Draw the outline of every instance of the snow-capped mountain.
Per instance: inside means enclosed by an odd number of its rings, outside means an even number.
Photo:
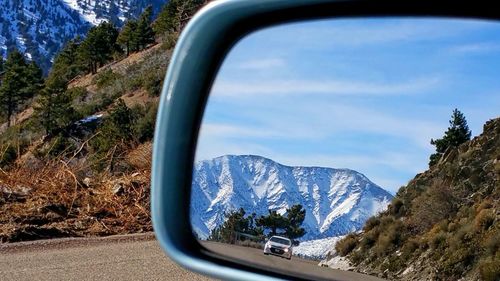
[[[300,204],[306,209],[306,216],[303,225],[308,233],[300,240],[310,240],[343,235],[349,232],[359,230],[368,218],[385,209],[392,198],[391,194],[372,182],[361,173],[347,169],[337,169],[317,167],[293,167],[282,165],[264,157],[247,155],[243,156],[237,156],[227,155],[210,160],[197,162],[194,167],[191,208],[191,220],[194,230],[200,238],[207,238],[211,230],[224,221],[224,214],[241,207],[249,214],[254,212],[258,215],[264,215],[268,213],[268,209],[275,210],[283,214],[287,208],[295,204]]]
[[[7,51],[14,47],[25,53],[27,57],[36,61],[44,70],[48,69],[55,54],[67,41],[79,35],[83,37],[92,25],[96,25],[103,21],[110,21],[119,26],[128,18],[137,17],[148,5],[152,5],[157,12],[167,0],[1,0],[0,5],[0,55],[6,56]]]

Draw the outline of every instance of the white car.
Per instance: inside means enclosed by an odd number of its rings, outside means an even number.
[[[292,241],[289,239],[285,237],[279,236],[273,236],[265,243],[264,250],[264,254],[266,255],[270,255],[268,254],[284,257],[290,260],[292,256]]]

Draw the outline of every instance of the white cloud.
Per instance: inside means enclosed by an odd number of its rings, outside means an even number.
[[[479,43],[473,43],[454,46],[449,49],[450,54],[451,53],[458,54],[475,54],[492,52],[496,52],[500,51],[500,44],[496,43],[485,42],[481,42]]]
[[[286,64],[285,60],[278,58],[268,58],[266,59],[257,59],[244,61],[238,64],[237,67],[238,68],[245,70],[266,70],[283,67],[287,65]]]
[[[426,91],[438,85],[441,79],[434,76],[399,83],[375,82],[331,80],[314,80],[310,79],[294,80],[237,81],[223,81],[217,80],[212,88],[211,95],[215,97],[219,96],[224,97],[228,96],[238,98],[249,96],[254,98],[258,95],[306,95],[317,94],[340,95],[366,95],[375,96],[398,95],[403,95]]]

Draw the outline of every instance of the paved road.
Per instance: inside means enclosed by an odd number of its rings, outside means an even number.
[[[205,247],[213,252],[227,256],[227,260],[233,261],[238,260],[239,262],[261,268],[271,268],[278,272],[291,273],[295,276],[313,280],[361,281],[383,281],[383,279],[353,272],[337,270],[318,266],[318,262],[302,259],[295,256],[290,260],[275,256],[268,255],[264,255],[262,251],[258,249],[212,242],[201,242]]]
[[[146,234],[84,239],[80,238],[60,239],[0,245],[0,281],[21,280],[48,280],[52,281],[63,280],[195,280],[210,280],[209,278],[193,273],[182,268],[165,256],[154,237],[152,233]],[[233,261],[238,259],[245,263],[252,263],[258,267],[271,266],[277,270],[290,271],[300,274],[307,273],[313,279],[324,278],[338,280],[348,280],[355,281],[360,280],[379,281],[379,279],[360,274],[318,267],[316,262],[308,261],[293,256],[291,261],[273,256],[264,256],[260,250],[256,249],[217,243],[202,242],[205,247],[217,253],[222,253]]]
[[[82,239],[63,239],[12,244],[8,245],[0,245],[0,281],[21,280],[48,280],[52,281],[61,280],[132,280],[210,280],[205,277],[185,270],[166,257],[155,240],[152,234],[124,236],[106,238]]]

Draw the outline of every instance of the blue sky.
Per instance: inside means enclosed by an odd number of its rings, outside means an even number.
[[[431,138],[440,138],[446,129],[453,109],[458,108],[464,113],[474,136],[481,133],[483,124],[489,119],[500,116],[500,73],[497,66],[500,61],[500,24],[495,22],[445,19],[379,18],[314,21],[277,26],[256,32],[244,38],[233,48],[224,62],[213,86],[203,120],[197,152],[197,160],[208,159],[227,154],[253,154],[267,157],[286,165],[321,166],[336,168],[349,168],[363,173],[374,182],[393,193],[420,172],[426,170],[429,156],[435,149],[429,143]]]

